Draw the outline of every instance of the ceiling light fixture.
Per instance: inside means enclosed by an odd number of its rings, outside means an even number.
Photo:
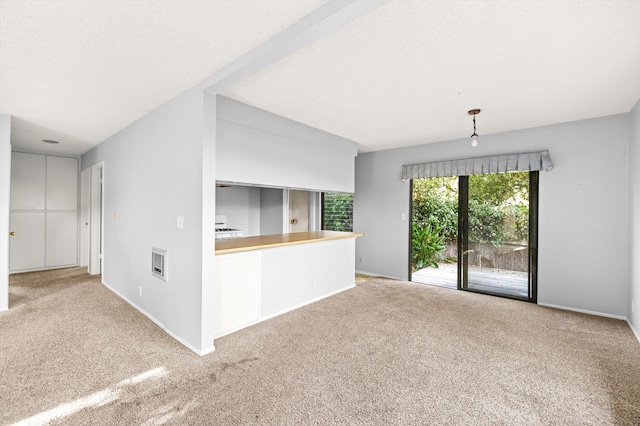
[[[468,114],[473,116],[473,133],[471,136],[471,146],[475,148],[478,144],[478,135],[476,132],[476,120],[475,116],[481,112],[481,110],[479,109],[473,109],[468,111]]]
[[[53,140],[45,139],[43,140],[42,141],[49,144],[57,144],[60,142],[58,141]]]

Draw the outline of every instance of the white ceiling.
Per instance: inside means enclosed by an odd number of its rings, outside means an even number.
[[[482,108],[477,120],[479,135],[628,112],[640,97],[640,0],[574,1],[425,1],[393,0],[221,92],[226,96],[356,141],[361,152],[467,137],[473,131],[468,109]],[[16,148],[81,154],[166,101],[228,65],[326,2],[262,0],[246,1],[57,1],[33,2],[1,0],[0,5],[0,113],[13,115],[12,143]],[[40,139],[60,139],[58,146],[43,145]]]
[[[12,115],[12,144],[14,148],[75,154],[83,153],[167,101],[203,80],[224,66],[288,27],[325,2],[321,0],[272,0],[264,1],[242,0],[189,1],[169,0],[72,0],[16,1],[0,0],[0,113]],[[61,141],[57,146],[45,145],[41,139],[51,139]]]

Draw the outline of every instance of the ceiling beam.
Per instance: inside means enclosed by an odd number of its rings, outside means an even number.
[[[313,42],[381,6],[391,0],[330,0],[329,2],[317,9],[283,31],[241,57],[227,65],[211,76],[199,84],[207,92],[216,94],[277,62],[283,58],[305,47]]]

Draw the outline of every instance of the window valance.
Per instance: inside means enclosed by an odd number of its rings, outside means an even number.
[[[539,171],[543,170],[550,171],[553,167],[549,156],[549,152],[547,150],[536,152],[509,154],[434,162],[408,165],[403,165],[401,177],[402,181],[410,179],[422,178],[484,174],[499,173],[515,171]]]

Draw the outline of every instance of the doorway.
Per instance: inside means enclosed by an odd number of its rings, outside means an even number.
[[[412,199],[411,249],[411,281],[535,302],[537,298],[537,235],[538,171],[450,177],[444,177],[413,180],[411,185]]]
[[[289,233],[300,232],[305,232],[309,231],[309,191],[293,190],[289,190]]]

